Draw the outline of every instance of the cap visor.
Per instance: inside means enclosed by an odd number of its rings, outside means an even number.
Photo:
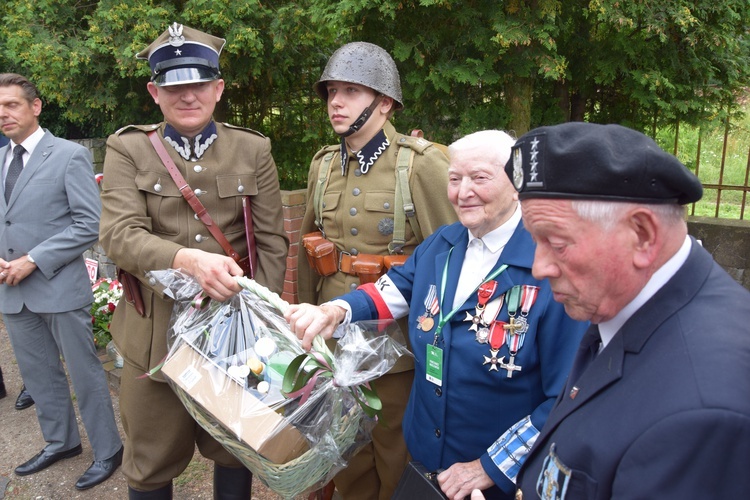
[[[216,71],[208,68],[198,67],[192,67],[188,68],[179,68],[171,69],[158,76],[152,80],[158,86],[167,86],[188,84],[211,81],[218,79],[219,75]]]

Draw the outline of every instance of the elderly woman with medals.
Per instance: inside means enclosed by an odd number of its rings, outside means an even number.
[[[292,306],[285,317],[308,350],[314,336],[336,337],[339,325],[354,321],[408,317],[410,328],[408,333],[415,358],[415,376],[403,424],[404,434],[411,456],[437,475],[439,485],[448,498],[463,499],[475,489],[483,490],[486,498],[513,499],[516,475],[565,382],[574,354],[587,324],[571,320],[554,300],[548,282],[535,279],[531,272],[535,244],[523,226],[517,194],[504,171],[514,140],[502,131],[482,131],[467,136],[451,144],[448,195],[460,222],[441,228],[421,244],[403,266],[393,268],[379,280],[320,306],[305,304]]]

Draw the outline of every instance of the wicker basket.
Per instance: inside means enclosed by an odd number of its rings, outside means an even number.
[[[365,443],[370,439],[370,433],[376,421],[365,414],[347,388],[338,388],[331,379],[320,380],[313,391],[313,395],[304,404],[300,404],[284,419],[287,424],[295,427],[307,441],[309,446],[299,455],[285,463],[274,463],[237,436],[228,425],[219,420],[211,411],[193,398],[173,375],[166,378],[188,412],[198,423],[239,460],[260,480],[272,490],[284,498],[292,498],[302,493],[321,487],[346,465],[348,459]],[[200,353],[200,348],[189,340],[182,339],[177,335],[165,365],[171,362],[172,355],[187,343]],[[276,296],[261,296],[253,289],[249,289],[277,310],[283,311],[284,303]],[[274,441],[266,441],[266,446],[276,446]],[[271,294],[267,290],[261,287],[261,294]],[[222,368],[220,373],[227,375]]]

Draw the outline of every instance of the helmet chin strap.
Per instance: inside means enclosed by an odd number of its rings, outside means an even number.
[[[350,136],[362,128],[367,121],[370,117],[375,109],[385,97],[383,94],[378,94],[369,106],[363,110],[359,116],[354,122],[348,129],[348,130],[338,135],[342,136],[342,139]]]

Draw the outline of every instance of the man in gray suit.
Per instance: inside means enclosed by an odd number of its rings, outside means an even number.
[[[94,346],[90,311],[93,295],[82,255],[97,239],[101,205],[88,150],[80,145],[57,138],[39,126],[38,121],[42,106],[36,87],[20,74],[0,73],[0,131],[10,139],[10,144],[0,149],[3,189],[0,201],[0,308],[23,379],[36,401],[36,411],[46,445],[41,452],[14,470],[20,476],[36,473],[59,461],[82,453],[81,441],[61,356],[65,359],[86,431],[94,453],[94,461],[76,483],[76,489],[87,489],[107,480],[122,462],[122,444],[116,424],[106,378]]]

